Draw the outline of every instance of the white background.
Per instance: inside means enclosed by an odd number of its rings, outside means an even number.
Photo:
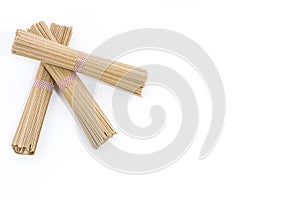
[[[207,1],[131,1],[87,1],[70,3],[62,1],[11,1],[2,2],[0,9],[0,86],[1,92],[0,113],[0,199],[50,199],[57,198],[132,199],[172,199],[176,198],[201,199],[251,199],[255,198],[292,199],[299,199],[300,161],[300,130],[299,126],[300,112],[299,71],[300,35],[299,21],[300,15],[298,1],[287,0],[277,1],[258,0],[246,1],[237,0],[219,1],[215,0]],[[40,20],[74,26],[74,34],[70,46],[89,52],[102,42],[122,32],[140,28],[161,28],[173,30],[183,34],[200,44],[213,60],[222,78],[226,92],[227,106],[226,120],[221,139],[212,153],[205,160],[197,160],[205,132],[200,130],[198,135],[188,152],[175,164],[159,172],[146,175],[130,175],[116,172],[100,164],[90,156],[80,142],[72,116],[58,95],[54,92],[46,117],[36,155],[30,157],[16,155],[11,148],[10,144],[27,97],[37,66],[37,62],[11,55],[10,50],[16,28],[25,28]],[[110,112],[105,100],[97,99],[106,112]],[[134,62],[134,56],[130,59]]]

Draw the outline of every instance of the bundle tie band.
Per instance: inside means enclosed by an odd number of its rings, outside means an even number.
[[[85,64],[88,57],[88,54],[83,52],[79,52],[76,62],[74,66],[73,72],[74,71],[79,73],[82,72],[83,69]]]
[[[77,80],[78,78],[76,74],[77,73],[71,73],[71,74],[65,77],[58,83],[57,84],[60,89],[63,90],[70,85],[74,83],[73,82]]]
[[[47,91],[52,92],[54,89],[54,84],[51,82],[40,79],[36,79],[34,82],[33,87],[34,87],[46,90]]]

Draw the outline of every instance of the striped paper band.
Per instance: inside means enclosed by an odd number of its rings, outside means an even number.
[[[54,84],[52,82],[44,81],[46,80],[36,79],[34,82],[33,87],[40,88],[48,91],[51,92],[54,90]]]
[[[76,73],[71,73],[71,74],[62,79],[58,84],[57,82],[58,87],[62,90],[63,90],[70,85],[79,78],[77,77]]]
[[[85,64],[88,57],[88,54],[87,54],[83,52],[79,52],[76,62],[74,66],[73,71],[78,72],[80,73],[83,69]]]

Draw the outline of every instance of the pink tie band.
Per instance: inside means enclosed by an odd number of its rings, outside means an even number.
[[[54,84],[50,82],[44,80],[38,79],[37,78],[34,82],[33,87],[40,88],[50,92],[52,92],[54,88]]]
[[[76,73],[73,73],[67,76],[62,80],[58,83],[57,84],[60,89],[63,90],[70,85],[79,78],[77,77]]]
[[[76,72],[80,72],[79,73],[83,70],[85,64],[88,57],[88,54],[87,54],[83,52],[79,52],[79,53],[78,57],[74,66],[74,69],[72,69]]]

